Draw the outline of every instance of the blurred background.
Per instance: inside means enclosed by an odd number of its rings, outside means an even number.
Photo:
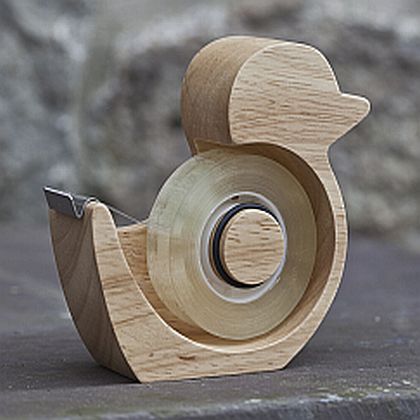
[[[317,0],[211,0],[0,0],[0,223],[46,224],[46,208],[40,187],[47,185],[98,197],[139,218],[147,216],[156,194],[163,181],[189,154],[180,123],[179,94],[182,77],[190,60],[198,49],[215,38],[230,34],[250,34],[304,42],[314,45],[328,57],[334,68],[343,91],[368,97],[372,103],[372,112],[367,119],[332,148],[331,157],[345,196],[352,231],[392,240],[420,253],[420,2],[416,0]]]

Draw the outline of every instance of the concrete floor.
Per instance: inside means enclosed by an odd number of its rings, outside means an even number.
[[[388,244],[357,237],[352,237],[345,279],[331,311],[314,338],[285,370],[276,372],[165,383],[138,384],[97,366],[91,359],[77,335],[68,314],[58,283],[46,229],[26,227],[0,226],[0,418],[39,417],[115,417],[122,418],[183,417],[274,418],[420,418],[420,257],[408,254]]]

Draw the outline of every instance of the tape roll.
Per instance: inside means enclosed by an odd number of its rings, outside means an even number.
[[[166,306],[179,318],[212,334],[226,339],[243,340],[266,333],[281,323],[299,302],[308,284],[314,264],[316,251],[316,226],[311,204],[305,191],[296,178],[285,168],[273,160],[259,155],[248,154],[237,150],[217,149],[198,154],[179,167],[165,183],[155,202],[148,220],[148,235],[147,260],[150,278],[157,294]],[[271,277],[256,287],[246,288],[236,287],[223,279],[212,261],[212,238],[221,219],[234,207],[247,204],[265,208],[278,222],[284,237],[284,252],[279,257],[278,267]],[[251,252],[243,257],[249,262],[254,257]]]

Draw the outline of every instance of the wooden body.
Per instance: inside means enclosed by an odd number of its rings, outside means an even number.
[[[244,153],[266,156],[284,166],[301,184],[310,200],[316,224],[317,248],[313,272],[302,298],[287,318],[271,331],[263,335],[242,341],[219,338],[181,320],[168,310],[157,295],[149,278],[146,256],[147,238],[147,222],[123,228],[117,228],[107,207],[100,203],[90,203],[82,220],[71,219],[50,209],[50,226],[58,270],[69,308],[82,339],[97,362],[117,372],[144,382],[242,373],[277,369],[286,366],[314,333],[327,313],[340,283],[346,255],[347,232],[345,211],[341,195],[327,156],[328,147],[367,114],[370,104],[364,99],[341,93],[330,66],[322,55],[314,48],[299,44],[245,37],[233,37],[216,41],[203,49],[192,62],[184,80],[182,99],[182,114],[184,127],[193,155],[216,148],[239,149]]]

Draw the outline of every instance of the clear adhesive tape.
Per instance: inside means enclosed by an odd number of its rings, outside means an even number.
[[[177,169],[166,182],[157,197],[148,220],[147,262],[150,278],[156,292],[165,305],[179,318],[216,336],[228,339],[241,340],[252,338],[268,332],[282,322],[298,304],[307,286],[313,269],[316,252],[316,224],[311,204],[305,191],[296,178],[285,168],[273,160],[259,155],[248,154],[237,150],[218,149],[205,152],[192,157]],[[275,277],[257,288],[241,290],[225,282],[209,271],[205,253],[210,252],[209,225],[218,210],[226,211],[239,200],[263,205],[269,208],[270,212],[279,216],[287,237],[287,248],[286,257]]]

